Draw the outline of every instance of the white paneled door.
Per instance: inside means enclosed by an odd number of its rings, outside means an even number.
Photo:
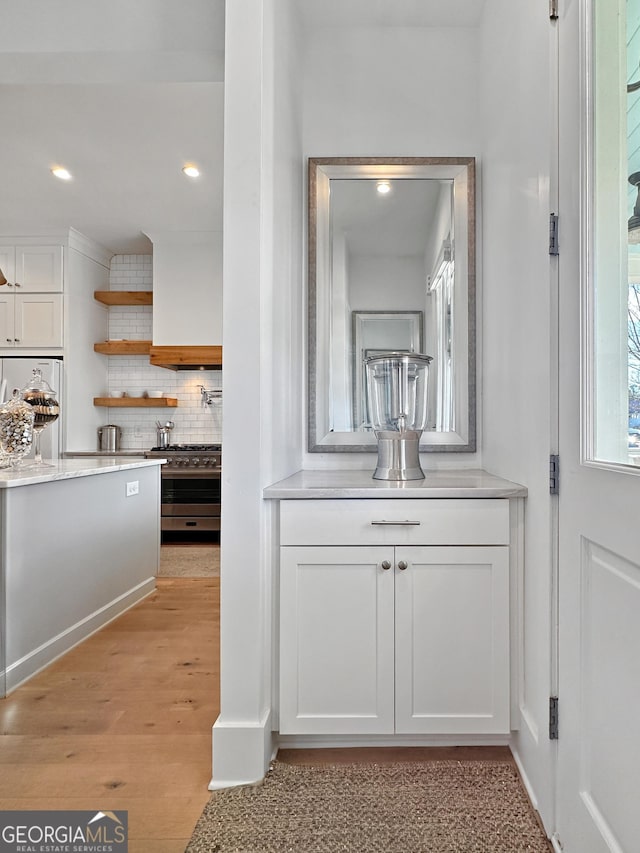
[[[640,52],[627,63],[627,41],[633,38],[636,0],[592,0],[581,2],[560,2],[560,117],[559,416],[561,473],[559,503],[559,717],[557,805],[555,847],[565,853],[633,853],[640,848],[640,560],[640,471],[627,438],[635,402],[629,346],[629,273],[637,247],[629,241],[627,219],[633,214],[633,200],[626,176],[640,167],[626,141],[634,105],[626,86],[640,78]]]

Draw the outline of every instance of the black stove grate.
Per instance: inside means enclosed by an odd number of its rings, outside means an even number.
[[[221,452],[221,444],[185,444],[181,445],[175,444],[164,447],[155,447],[151,448],[151,452],[172,453],[205,453],[209,452],[213,453],[217,452]]]

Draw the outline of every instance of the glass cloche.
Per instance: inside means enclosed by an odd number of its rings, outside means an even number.
[[[20,393],[16,388],[13,392],[12,399],[0,406],[0,455],[2,467],[10,466],[14,468],[20,465],[24,457],[31,449],[34,433],[35,412],[31,406],[23,401]]]
[[[42,378],[42,374],[40,368],[34,368],[31,380],[21,391],[22,399],[33,408],[34,416],[34,422],[33,426],[35,451],[34,466],[44,466],[45,464],[42,459],[40,447],[40,434],[47,426],[57,420],[60,410],[55,390]]]

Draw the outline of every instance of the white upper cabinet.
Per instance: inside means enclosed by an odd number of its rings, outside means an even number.
[[[0,272],[6,280],[6,284],[0,287],[0,293],[10,287],[13,288],[15,281],[15,247],[10,247],[0,246]]]
[[[60,348],[63,344],[63,247],[59,245],[0,246],[0,268],[6,281],[0,288],[0,347],[27,348]]]
[[[8,282],[4,286],[16,292],[63,292],[63,247],[59,245],[30,246],[0,247],[0,268]]]
[[[63,343],[63,317],[62,294],[46,293],[25,293],[15,295],[14,318],[14,342],[16,346],[27,347],[61,347]]]

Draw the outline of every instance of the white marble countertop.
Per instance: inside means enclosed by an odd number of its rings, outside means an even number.
[[[143,458],[146,450],[138,449],[121,449],[117,451],[67,451],[62,454],[63,458],[69,459],[72,458],[97,457],[105,458],[124,457],[136,457]]]
[[[24,468],[10,469],[0,469],[0,488],[9,488],[56,481],[119,471],[159,465],[167,461],[166,459],[120,458],[108,458],[95,456],[80,458],[65,458],[57,462],[48,462],[47,467],[40,469],[26,467],[32,460],[24,461]]]
[[[265,488],[262,496],[267,499],[327,499],[360,498],[506,498],[523,497],[527,495],[527,487],[501,478],[479,469],[454,469],[434,471],[426,471],[424,480],[404,481],[373,480],[371,471],[342,470],[302,470],[293,475]]]

